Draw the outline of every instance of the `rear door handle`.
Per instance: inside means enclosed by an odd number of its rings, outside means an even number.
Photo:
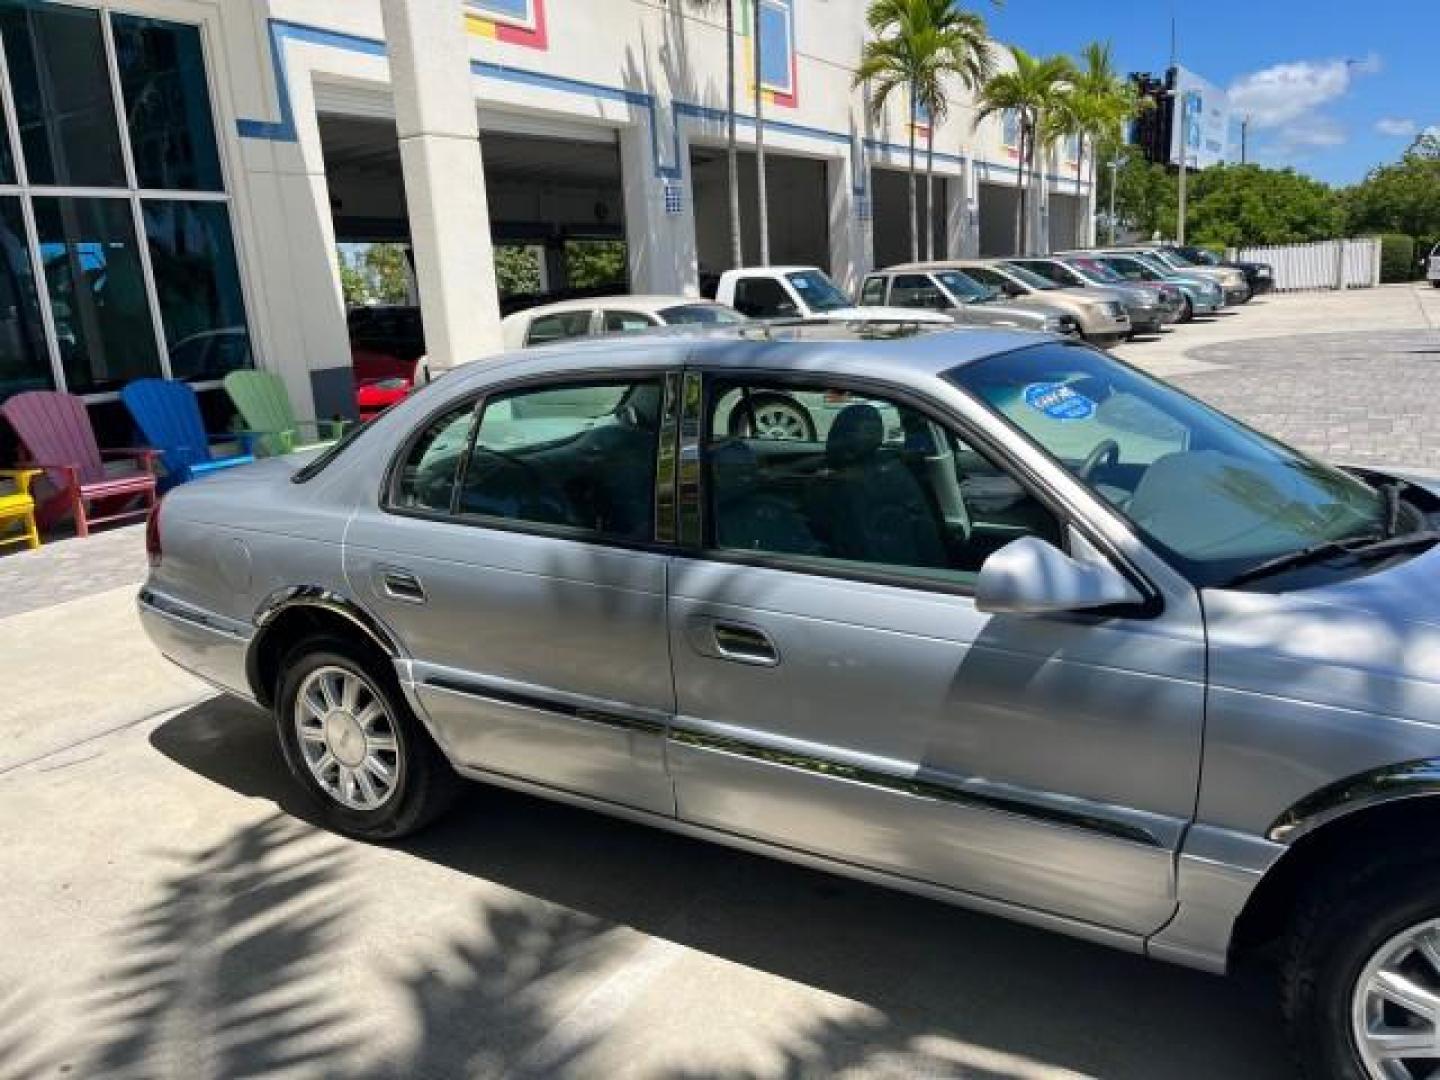
[[[712,636],[716,654],[722,658],[736,662],[766,666],[773,666],[779,663],[779,653],[771,639],[763,632],[753,627],[727,622],[717,621],[712,623]]]
[[[382,590],[387,597],[409,603],[426,603],[426,596],[419,578],[409,571],[397,568],[382,568],[379,573]]]

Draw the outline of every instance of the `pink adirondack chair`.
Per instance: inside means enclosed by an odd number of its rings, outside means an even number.
[[[51,524],[72,513],[78,536],[87,537],[93,524],[144,516],[156,501],[155,451],[147,448],[99,449],[83,400],[69,394],[50,391],[28,391],[13,395],[0,406],[0,415],[10,424],[34,467],[45,469],[51,494],[37,493],[37,516],[42,524]],[[106,474],[104,458],[132,458],[140,468],[138,472],[113,476]],[[143,504],[134,509],[137,499]]]

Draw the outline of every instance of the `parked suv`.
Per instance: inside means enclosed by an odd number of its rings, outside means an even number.
[[[1273,267],[1266,263],[1250,261],[1233,261],[1221,258],[1207,249],[1191,245],[1174,245],[1167,248],[1195,267],[1229,268],[1238,269],[1244,276],[1249,292],[1245,302],[1256,296],[1263,295],[1273,290],[1275,284]]]
[[[1129,324],[1127,337],[1152,325],[1157,330],[1161,324],[1162,314],[1155,296],[1134,289],[1122,282],[1117,287],[1092,285],[1064,286],[1023,268],[998,260],[962,260],[954,264],[968,276],[1014,300],[1026,298],[1049,304],[1087,306],[1097,302],[1105,304],[1119,303],[1124,317]],[[1078,315],[1083,329],[1085,325],[1084,315]]]
[[[1138,252],[1109,252],[1102,251],[1065,256],[1072,265],[1083,262],[1093,262],[1109,268],[1128,282],[1144,285],[1165,283],[1174,286],[1182,294],[1183,304],[1179,322],[1190,322],[1195,315],[1213,314],[1225,306],[1224,292],[1218,284],[1208,279],[1176,273],[1159,261]]]
[[[867,275],[861,287],[860,305],[864,307],[887,305],[899,308],[919,308],[944,312],[958,324],[997,326],[1054,333],[1068,336],[1080,334],[1080,326],[1074,313],[1058,305],[1048,305],[1025,299],[1006,301],[998,299],[1002,294],[977,282],[947,263],[915,263],[896,266]],[[1128,319],[1124,330],[1111,340],[1117,340],[1128,328]]]
[[[1063,289],[1107,288],[1120,293],[1125,302],[1134,332],[1155,332],[1178,320],[1183,310],[1183,296],[1175,287],[1128,282],[1107,268],[1072,264],[1059,257],[1031,257],[1001,260],[1003,265],[1014,270],[1023,271],[1049,282],[1052,286]]]

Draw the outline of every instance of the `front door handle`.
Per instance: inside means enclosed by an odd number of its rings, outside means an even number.
[[[716,654],[724,659],[742,663],[771,666],[779,663],[779,653],[771,639],[763,632],[753,627],[728,622],[716,621],[711,626],[714,647]]]
[[[380,569],[379,574],[382,590],[387,597],[405,602],[421,604],[426,603],[426,596],[420,579],[412,572],[398,568],[387,568]]]

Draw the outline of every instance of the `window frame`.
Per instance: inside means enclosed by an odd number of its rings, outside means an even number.
[[[541,347],[594,335],[597,328],[598,307],[582,307],[567,310],[546,312],[527,320],[525,335],[522,347]],[[566,335],[537,342],[532,339],[535,323],[548,319],[563,319],[567,316],[577,315],[586,314],[586,330],[580,333]]]
[[[620,549],[674,554],[674,515],[678,468],[665,466],[666,447],[674,448],[680,401],[673,389],[678,383],[682,366],[677,363],[656,367],[586,367],[563,371],[519,376],[451,397],[426,412],[392,451],[377,490],[377,507],[381,513],[450,525],[524,534]],[[615,537],[579,527],[459,512],[458,503],[486,405],[494,398],[528,390],[557,389],[588,385],[607,385],[625,382],[655,382],[661,387],[661,413],[654,460],[651,536],[643,540]],[[471,411],[471,423],[457,469],[450,508],[446,511],[398,505],[396,494],[403,466],[416,445],[437,421],[467,402]]]
[[[883,273],[871,273],[866,276],[861,286],[859,301],[859,306],[887,306],[891,280],[890,275]],[[872,283],[879,284],[880,294],[877,300],[871,301],[866,299],[866,292]]]
[[[794,391],[839,390],[878,397],[916,410],[980,453],[994,466],[1002,470],[1056,519],[1064,551],[1069,547],[1069,532],[1072,528],[1104,554],[1128,578],[1134,579],[1146,597],[1159,596],[1154,587],[1074,510],[1055,497],[1038,476],[993,439],[959,415],[920,392],[878,379],[760,367],[737,370],[702,365],[686,369],[687,376],[695,372],[703,378],[698,417],[685,410],[680,421],[682,463],[688,457],[699,466],[694,490],[681,487],[679,510],[682,522],[691,514],[698,523],[699,536],[681,537],[680,548],[691,557],[719,563],[751,566],[840,581],[851,581],[973,599],[974,585],[877,568],[871,564],[817,566],[793,555],[724,549],[715,546],[707,455],[711,439],[716,383],[740,382],[745,385]]]
[[[222,203],[226,208],[244,316],[243,328],[249,340],[252,367],[259,366],[246,253],[236,218],[233,157],[221,111],[210,16],[188,18],[102,6],[71,5],[92,13],[99,21],[108,82],[123,166],[123,182],[114,188],[41,184],[30,180],[21,142],[7,52],[0,38],[0,87],[4,88],[0,118],[13,150],[15,183],[0,183],[0,196],[19,197],[25,229],[26,254],[30,261],[36,286],[53,387],[56,391],[69,393],[49,291],[49,282],[42,259],[32,199],[42,197],[114,199],[128,203],[135,236],[146,302],[159,359],[158,377],[173,379],[163,317],[144,219],[144,204],[150,200]],[[221,190],[156,189],[139,186],[125,105],[112,19],[117,16],[151,20],[194,30],[199,43],[221,181]],[[118,390],[77,394],[87,405],[119,401]],[[186,382],[196,391],[220,388],[222,379]]]

